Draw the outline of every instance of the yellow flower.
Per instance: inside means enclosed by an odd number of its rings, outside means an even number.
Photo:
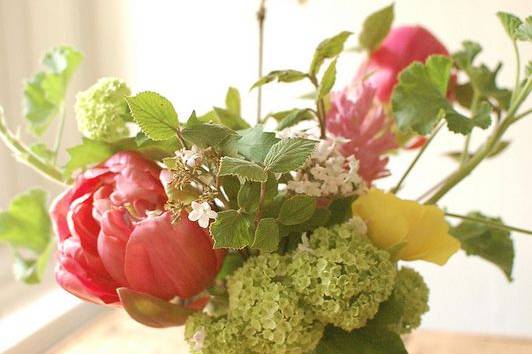
[[[366,194],[358,198],[353,204],[352,208],[354,213],[359,215],[366,223],[368,227],[368,235],[377,247],[396,252],[396,258],[404,260],[424,260],[442,265],[460,248],[460,242],[448,233],[449,227],[445,220],[443,211],[434,205],[422,205],[414,201],[402,200],[392,194],[373,188]]]

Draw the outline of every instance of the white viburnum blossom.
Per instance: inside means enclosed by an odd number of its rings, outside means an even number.
[[[201,161],[202,157],[202,153],[201,152],[196,145],[193,145],[190,150],[185,148],[180,150],[176,152],[177,157],[178,157],[182,160],[185,165],[192,168],[198,166]]]
[[[321,140],[311,157],[302,169],[293,175],[294,179],[287,183],[287,189],[298,194],[304,194],[316,197],[345,196],[358,195],[362,194],[367,188],[363,180],[358,173],[358,162],[354,156],[344,157],[338,147],[344,141],[334,138],[333,139]]]
[[[192,210],[187,217],[191,221],[197,221],[200,227],[204,228],[208,228],[210,219],[216,219],[218,215],[213,209],[212,211],[210,204],[207,202],[201,202],[193,201],[191,204]]]

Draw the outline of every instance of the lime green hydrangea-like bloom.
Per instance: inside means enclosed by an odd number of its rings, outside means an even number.
[[[241,353],[301,354],[310,352],[316,347],[323,334],[324,325],[315,319],[311,310],[300,301],[299,296],[291,286],[291,282],[286,273],[289,257],[276,254],[266,254],[248,259],[244,266],[237,270],[228,281],[229,303],[229,320],[241,324],[239,338],[241,346]]]
[[[242,348],[240,344],[239,338],[241,338],[239,334],[240,328],[232,321],[228,321],[227,316],[219,317],[212,317],[204,313],[198,313],[188,317],[185,328],[185,338],[190,345],[191,354],[238,354],[242,353]]]
[[[124,81],[116,78],[105,77],[100,79],[92,86],[85,91],[79,92],[76,97],[75,110],[78,127],[79,131],[86,137],[94,140],[108,142],[113,142],[128,136],[129,132],[125,122],[130,119],[129,109],[123,97],[131,95],[131,91]]]
[[[373,246],[364,234],[361,222],[358,218],[346,223],[328,228],[322,228],[316,229],[309,239],[293,256],[292,262],[288,265],[288,272],[293,282],[295,288],[302,298],[313,310],[317,318],[322,322],[334,325],[348,331],[365,326],[368,320],[372,319],[378,311],[380,303],[388,299],[393,289],[396,275],[396,267],[391,261],[388,253]]]
[[[402,316],[400,321],[390,326],[390,329],[400,334],[410,333],[414,329],[420,326],[422,315],[429,310],[428,302],[429,296],[429,289],[421,275],[411,268],[402,267],[397,274],[396,282],[390,300],[392,304],[402,310]]]

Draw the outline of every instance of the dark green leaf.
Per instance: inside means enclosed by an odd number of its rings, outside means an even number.
[[[284,117],[279,123],[276,130],[281,130],[295,125],[302,121],[314,119],[315,117],[311,109],[295,109],[288,111]]]
[[[229,87],[225,98],[226,110],[236,116],[240,117],[241,115],[241,100],[239,91],[235,88],[233,87]]]
[[[274,81],[287,83],[299,81],[303,79],[308,77],[308,74],[295,70],[288,69],[290,70],[279,70],[273,71],[261,78],[256,82],[255,82],[251,88],[252,89],[259,87]]]
[[[79,169],[84,169],[92,165],[102,162],[114,154],[115,150],[112,146],[106,143],[83,138],[82,144],[66,149],[70,158],[65,167],[64,173],[66,177],[71,177],[74,172]]]
[[[306,221],[307,222],[290,227],[290,232],[304,232],[311,231],[321,226],[325,226],[331,217],[331,211],[327,208],[316,208],[311,218]]]
[[[279,141],[279,139],[275,137],[275,133],[267,132],[263,132],[263,128],[262,125],[257,125],[251,128],[238,132],[242,137],[237,143],[238,152],[247,159],[256,162],[262,162],[273,145]]]
[[[309,72],[310,76],[315,77],[319,71],[325,59],[333,58],[339,55],[343,50],[345,42],[349,37],[353,33],[344,31],[330,38],[326,39],[319,44],[315,52],[310,68]]]
[[[21,248],[30,250],[37,254],[43,253],[50,241],[51,227],[51,223],[46,204],[47,194],[44,190],[38,189],[33,189],[18,195],[12,199],[6,211],[0,212],[0,241],[9,243],[13,248]]]
[[[252,245],[251,246],[252,248],[267,252],[273,252],[277,250],[279,245],[280,238],[279,233],[279,226],[274,218],[264,218],[259,221],[255,233],[255,237]]]
[[[326,226],[336,225],[342,223],[346,221],[352,217],[352,204],[355,199],[354,197],[347,197],[345,198],[341,198],[333,200],[333,201],[329,207],[329,209],[331,212],[331,216]]]
[[[310,219],[314,213],[316,206],[316,200],[310,196],[302,195],[296,195],[284,201],[281,207],[278,219],[282,224],[288,226],[300,224]]]
[[[238,202],[238,206],[247,212],[252,212],[256,210],[258,206],[259,202],[260,194],[260,183],[247,181],[241,186],[237,196]],[[266,190],[264,198],[264,204],[266,205],[273,200],[273,198],[277,195],[278,189],[278,185],[277,181],[272,173],[269,173],[267,182],[266,183]]]
[[[273,145],[264,160],[264,165],[271,171],[277,173],[285,173],[300,168],[307,160],[315,149],[317,142],[311,140],[299,138],[288,138],[280,141]]]
[[[521,26],[522,22],[518,17],[512,14],[504,12],[498,12],[497,15],[499,18],[506,32],[512,40],[516,40],[517,36],[518,28]]]
[[[215,150],[223,152],[227,155],[234,155],[236,152],[236,143],[240,137],[237,132],[222,125],[214,124],[196,124],[198,125],[188,126],[182,130],[182,134],[185,140],[201,148],[213,147]]]
[[[216,278],[218,280],[222,280],[233,273],[237,269],[241,267],[244,263],[244,260],[240,254],[236,253],[229,253],[224,257],[224,261],[220,270]]]
[[[128,314],[136,321],[150,327],[159,328],[171,327],[184,325],[188,316],[192,315],[196,311],[174,303],[163,300],[153,296],[126,288],[118,288],[117,290],[121,304]]]
[[[252,162],[246,160],[224,156],[221,160],[221,162],[219,174],[220,176],[233,175],[246,180],[258,182],[265,182],[267,179],[267,175],[262,167]]]
[[[176,132],[179,128],[178,116],[171,102],[164,97],[154,92],[145,91],[138,94],[132,97],[125,97],[134,119],[139,125],[143,132],[152,139],[157,141],[169,139],[175,136]]]
[[[324,97],[330,92],[333,87],[336,80],[336,67],[337,59],[334,59],[330,64],[326,70],[318,87],[318,100]]]
[[[408,354],[403,342],[398,334],[379,327],[365,327],[351,332],[347,332],[332,326],[327,326],[323,336],[316,350],[316,354]]]
[[[254,237],[250,229],[250,223],[246,216],[235,210],[227,210],[219,213],[215,222],[210,225],[210,230],[214,240],[214,248],[229,248],[240,249],[250,245],[253,241]]]
[[[476,255],[498,266],[504,273],[510,282],[512,279],[512,274],[514,254],[514,246],[509,231],[479,222],[465,220],[455,227],[451,228],[450,233],[461,242],[462,249],[469,255]],[[492,223],[503,224],[501,218],[493,218],[487,217],[478,212],[474,212],[467,215],[470,217],[477,219],[485,220]]]
[[[182,147],[176,136],[166,140],[160,141],[156,141],[151,139],[140,131],[134,139],[136,144],[135,150],[139,151],[144,156],[152,160],[161,160],[164,158],[174,156],[176,151],[182,148]],[[116,142],[112,146],[117,150],[134,150],[127,141],[128,139]]]
[[[359,47],[366,49],[371,53],[378,48],[389,32],[394,19],[394,4],[392,4],[382,9],[381,9],[367,17],[364,22],[362,31],[359,36]]]

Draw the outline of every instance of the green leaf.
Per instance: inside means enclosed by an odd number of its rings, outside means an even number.
[[[178,116],[171,102],[164,97],[154,92],[146,91],[131,97],[125,97],[134,119],[139,125],[143,132],[152,139],[157,141],[169,139],[175,136],[176,132],[179,128]]]
[[[46,205],[47,194],[44,190],[38,189],[32,189],[28,191],[18,195],[10,202],[7,210],[0,213],[0,241],[9,243],[13,248],[21,248],[30,250],[37,254],[43,253],[50,241],[51,228],[51,224]]]
[[[394,4],[392,4],[382,9],[381,9],[367,17],[364,22],[362,31],[359,36],[359,46],[367,50],[371,53],[378,48],[389,32],[394,19]]]
[[[52,254],[55,249],[55,244],[51,239],[48,244],[48,245],[42,253],[35,257],[22,257],[19,253],[15,253],[15,258],[13,266],[13,270],[15,277],[18,281],[22,281],[28,284],[36,284],[41,282]]]
[[[174,156],[176,151],[183,147],[176,136],[166,140],[158,141],[150,139],[147,135],[140,131],[134,139],[136,147],[132,147],[129,141],[131,139],[127,139],[113,143],[114,150],[135,150],[141,153],[145,157],[152,160],[161,160],[164,158]]]
[[[220,176],[233,175],[246,180],[258,182],[265,182],[267,179],[267,175],[262,167],[252,162],[246,160],[224,156],[221,160],[220,168],[219,173]]]
[[[318,100],[324,97],[330,92],[333,87],[336,80],[336,67],[337,59],[334,59],[330,64],[326,70],[318,87]]]
[[[50,163],[54,160],[55,154],[52,150],[51,150],[43,143],[39,143],[31,146],[30,149],[32,152],[45,162]]]
[[[321,226],[325,226],[331,217],[331,211],[327,208],[316,208],[311,218],[310,218],[305,222],[301,224],[295,225],[290,227],[290,232],[304,232],[311,231]]]
[[[509,231],[498,228],[479,222],[465,220],[450,230],[451,235],[458,239],[461,243],[462,249],[469,255],[476,255],[498,266],[504,273],[509,281],[512,281],[512,275],[514,255],[514,246]],[[488,217],[478,212],[474,212],[467,215],[469,217],[503,225],[502,219]]]
[[[477,56],[482,50],[481,46],[477,42],[469,41],[462,42],[463,49],[453,54],[452,57],[453,59],[462,70],[467,70],[473,66],[474,61]]]
[[[286,112],[288,113],[280,121],[277,127],[277,130],[281,130],[295,125],[302,121],[315,119],[315,116],[310,109],[294,109]]]
[[[228,253],[225,257],[221,268],[216,277],[217,280],[223,280],[233,273],[236,270],[241,267],[244,263],[244,259],[240,254],[236,253]]]
[[[185,140],[201,148],[213,147],[217,151],[223,152],[227,155],[236,155],[236,144],[240,137],[235,131],[222,125],[216,124],[198,124],[193,126],[187,127],[182,130],[182,134]]]
[[[138,322],[150,327],[161,328],[184,325],[188,316],[192,315],[196,311],[174,303],[166,301],[150,295],[126,288],[118,288],[117,292],[119,296],[121,304],[129,315]]]
[[[30,131],[37,135],[42,135],[46,130],[54,117],[58,115],[62,108],[68,83],[73,73],[80,63],[83,57],[81,53],[69,47],[61,46],[52,49],[45,54],[43,62],[47,69],[38,73],[24,84],[24,102],[23,106],[24,116],[28,122]]]
[[[227,210],[219,213],[215,222],[210,225],[210,230],[214,240],[214,248],[229,248],[240,249],[250,245],[253,241],[254,237],[250,230],[250,223],[246,216],[235,210]]]
[[[512,14],[504,12],[497,12],[497,15],[503,26],[506,32],[512,40],[516,40],[517,36],[518,28],[521,26],[522,22],[518,17]]]
[[[452,64],[452,61],[448,58],[444,56],[435,55],[428,58],[425,65],[428,75],[430,79],[437,88],[441,95],[445,96],[446,94],[449,81]]]
[[[242,137],[237,143],[238,153],[245,157],[245,158],[254,162],[262,162],[273,145],[280,140],[275,136],[275,133],[270,132],[263,132],[263,126],[259,124],[251,128],[238,132]]]
[[[279,222],[280,222],[284,225],[288,226],[300,224],[310,219],[313,215],[316,208],[316,200],[310,196],[302,195],[297,195],[288,199],[282,204],[278,218]]]
[[[259,87],[274,81],[288,83],[299,81],[309,76],[307,74],[300,71],[288,69],[289,70],[279,70],[273,71],[259,79],[257,82],[255,82],[251,88],[252,89]]]
[[[506,150],[509,145],[510,145],[510,141],[504,140],[498,142],[493,149],[487,156],[487,158],[492,158],[497,156]],[[461,151],[455,151],[453,152],[449,152],[445,154],[447,156],[458,162],[460,162],[461,161],[462,153]],[[469,158],[470,158],[474,155],[470,153]]]
[[[241,99],[239,91],[235,88],[233,87],[229,87],[229,88],[226,95],[225,102],[227,111],[231,113],[236,116],[240,117],[241,115]]]
[[[280,141],[273,145],[264,160],[264,164],[268,170],[277,173],[285,173],[300,168],[308,159],[314,150],[317,143],[316,141],[300,138],[288,138]]]
[[[342,223],[346,221],[352,217],[352,204],[356,198],[352,197],[347,197],[345,198],[339,198],[334,200],[331,204],[328,209],[329,209],[331,213],[331,217],[328,221],[327,226],[335,225]]]
[[[64,173],[66,177],[71,177],[74,172],[79,169],[84,169],[90,166],[101,162],[105,160],[115,153],[115,149],[113,147],[106,143],[83,138],[81,144],[67,149],[67,152],[70,158],[65,167]]]
[[[264,218],[259,221],[255,233],[255,237],[253,243],[250,247],[266,252],[273,252],[277,250],[279,245],[280,238],[279,233],[279,227],[275,219],[271,218]]]
[[[528,16],[525,20],[525,22],[520,25],[516,30],[515,35],[516,33],[516,38],[522,41],[532,41],[532,16]]]
[[[330,38],[326,39],[319,44],[315,52],[310,68],[309,73],[311,77],[315,77],[325,60],[338,56],[343,50],[345,42],[349,37],[353,33],[346,31],[344,31]]]
[[[236,130],[246,129],[251,126],[242,118],[238,115],[228,110],[222,109],[224,108],[214,107],[213,109],[220,123],[226,126],[231,129]]]
[[[238,192],[237,199],[239,208],[247,212],[254,212],[257,208],[259,203],[260,195],[260,183],[254,182],[246,181],[240,188]],[[271,173],[268,174],[268,179],[266,182],[266,190],[264,198],[264,203],[265,207],[269,203],[274,199],[278,192],[278,184],[275,176]]]
[[[323,336],[316,350],[316,354],[408,354],[403,342],[398,334],[380,327],[368,326],[351,332],[347,332],[332,326],[327,326]]]

